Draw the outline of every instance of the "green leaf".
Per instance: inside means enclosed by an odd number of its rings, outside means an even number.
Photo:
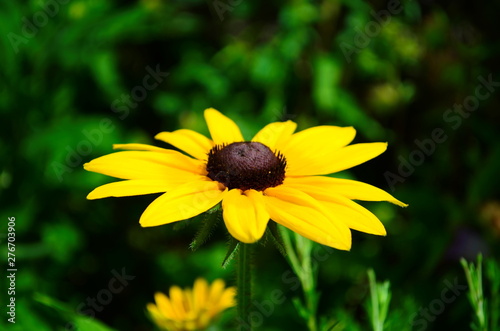
[[[34,300],[46,306],[55,310],[65,319],[69,320],[73,325],[75,330],[84,331],[113,331],[115,330],[107,326],[101,322],[93,318],[88,317],[84,315],[80,315],[75,312],[63,303],[44,294],[38,293],[34,293]]]
[[[375,274],[373,269],[369,269],[368,274],[370,289],[370,300],[366,304],[367,312],[370,317],[372,327],[374,331],[383,331],[387,317],[391,299],[390,284],[388,280],[382,283],[377,283]]]
[[[292,298],[292,302],[297,311],[302,318],[306,321],[309,319],[310,314],[309,310],[305,307],[301,300],[297,297]]]
[[[235,239],[231,236],[230,239],[227,252],[222,263],[222,268],[226,268],[232,260],[233,259],[238,248],[239,241]]]
[[[285,247],[285,244],[281,235],[278,229],[277,224],[273,222],[269,222],[265,232],[266,238],[270,238],[270,240],[274,245],[279,252],[286,258],[287,255]]]
[[[218,212],[207,212],[198,231],[190,245],[190,247],[194,252],[205,243],[210,237],[216,227],[220,217],[222,213]]]
[[[468,284],[468,290],[469,288],[468,296],[475,314],[475,321],[472,327],[475,330],[488,330],[487,306],[488,304],[486,299],[483,294],[482,273],[482,254],[479,254],[477,258],[477,267],[472,263],[468,263],[463,257],[460,261],[465,273]]]

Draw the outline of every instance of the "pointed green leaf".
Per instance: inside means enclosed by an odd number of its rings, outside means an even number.
[[[205,213],[204,219],[201,223],[200,227],[198,231],[190,245],[190,248],[194,251],[203,245],[210,237],[216,227],[220,217],[221,213],[219,212],[214,212],[212,213]]]
[[[281,254],[286,258],[287,255],[285,247],[285,244],[281,235],[277,227],[277,224],[273,222],[269,222],[268,226],[265,233],[267,238],[271,239],[270,240]]]
[[[73,310],[68,307],[63,303],[57,300],[43,294],[39,293],[35,293],[34,300],[42,304],[55,310],[65,319],[70,320],[72,325],[75,330],[84,331],[113,331],[115,330],[107,326],[98,320],[84,315],[78,314]]]
[[[234,257],[236,252],[238,248],[239,241],[235,239],[231,236],[230,239],[227,253],[222,263],[222,268],[226,268]]]

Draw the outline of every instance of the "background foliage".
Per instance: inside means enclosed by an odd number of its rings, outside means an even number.
[[[1,252],[6,252],[7,217],[16,216],[17,297],[17,324],[8,324],[3,311],[0,324],[14,330],[62,330],[74,323],[86,324],[80,305],[106,288],[115,270],[135,277],[99,311],[93,310],[94,319],[118,330],[150,330],[154,327],[145,314],[145,304],[152,301],[154,291],[165,291],[172,285],[190,286],[196,277],[223,278],[232,285],[231,267],[224,271],[220,266],[226,249],[226,231],[222,225],[206,245],[194,253],[188,247],[200,218],[175,231],[173,226],[141,228],[137,219],[154,196],[87,201],[86,193],[111,179],[83,171],[82,163],[112,151],[112,143],[142,142],[164,146],[151,138],[158,132],[189,128],[208,134],[201,111],[212,106],[234,119],[248,138],[268,122],[287,119],[297,121],[300,129],[323,124],[355,127],[358,131],[356,142],[389,141],[387,153],[342,175],[380,186],[411,206],[404,210],[383,202],[366,204],[385,224],[389,235],[384,238],[355,233],[351,252],[315,250],[324,257],[318,264],[319,314],[341,321],[339,329],[369,329],[368,315],[363,307],[369,292],[367,270],[373,268],[379,280],[390,280],[392,293],[388,330],[416,330],[469,329],[472,313],[466,295],[459,294],[437,316],[425,317],[421,310],[440,297],[446,281],[467,285],[459,258],[473,259],[480,252],[489,257],[499,253],[500,217],[500,146],[499,83],[492,83],[487,97],[479,99],[477,88],[483,79],[500,82],[498,20],[500,2],[408,1],[242,1],[180,1],[144,0],[140,1],[51,0],[45,1],[2,1],[0,13],[0,68],[1,155],[0,182],[2,203],[0,228]],[[291,302],[300,294],[285,259],[270,245],[258,245],[256,301],[263,303],[276,288],[287,298],[263,318],[262,330],[283,330],[305,325]],[[164,72],[153,89],[144,85],[146,75],[158,70]],[[429,143],[435,129],[442,130],[440,143]],[[393,6],[400,10],[387,16],[382,13]],[[476,109],[453,112],[455,105]],[[7,298],[2,280],[1,307]]]

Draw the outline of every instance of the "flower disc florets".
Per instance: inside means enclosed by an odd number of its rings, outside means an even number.
[[[226,146],[218,145],[212,148],[208,154],[207,171],[210,179],[220,182],[230,189],[237,188],[243,190],[253,189],[259,191],[265,190],[266,188],[278,186],[282,184],[285,177],[286,160],[282,154],[273,152],[266,146],[257,142],[236,142]]]

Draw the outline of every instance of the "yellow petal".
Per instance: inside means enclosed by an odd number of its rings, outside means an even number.
[[[154,146],[145,144],[131,143],[129,144],[113,144],[113,149],[129,150],[142,151],[150,151],[165,152],[169,152],[169,150],[167,149]]]
[[[217,279],[212,282],[212,283],[209,290],[209,305],[207,308],[213,312],[217,309],[217,306],[224,291],[225,286],[225,282],[221,279]]]
[[[345,224],[351,229],[366,233],[375,235],[386,236],[387,233],[385,228],[381,221],[372,213],[370,211],[349,199],[338,197],[337,202],[322,202],[330,212],[335,214],[337,219],[341,220]]]
[[[172,286],[170,289],[169,293],[169,297],[171,301],[172,307],[173,309],[179,317],[179,319],[185,319],[187,311],[184,302],[184,296],[183,292],[181,288],[177,286]]]
[[[230,307],[232,307],[236,305],[235,297],[236,295],[236,288],[234,287],[230,287],[224,290],[224,292],[220,299],[219,304],[219,310],[222,311]]]
[[[300,152],[311,149],[320,151],[326,147],[331,150],[338,149],[347,145],[354,139],[356,132],[353,127],[348,127],[328,126],[318,126],[307,129],[294,134],[291,137],[288,141],[284,142],[283,146],[280,146],[284,152],[293,149],[297,150]]]
[[[255,135],[252,141],[259,142],[265,145],[274,151],[277,146],[288,140],[296,129],[297,124],[289,120],[290,121],[284,122],[277,122],[268,124]]]
[[[207,108],[204,113],[205,119],[212,138],[215,144],[229,144],[235,142],[239,142],[244,141],[243,137],[239,128],[233,121],[218,111],[212,108]]]
[[[329,174],[348,169],[365,162],[379,155],[385,151],[387,147],[387,143],[363,143],[346,146],[326,155],[321,155],[321,157],[306,164],[305,159],[298,163],[298,166],[294,166],[292,162],[287,170],[287,174],[290,176],[319,175]],[[294,159],[299,159],[295,154]],[[288,156],[285,154],[287,161],[288,163]]]
[[[189,174],[189,176],[179,177],[168,181],[160,180],[127,180],[106,184],[98,187],[87,195],[87,199],[98,199],[108,197],[119,197],[141,195],[164,192],[168,191],[183,184],[188,181],[202,180],[205,177]]]
[[[265,204],[262,193],[252,190],[247,190],[243,195],[240,189],[232,189],[225,195],[222,203],[223,209],[223,219],[228,230],[231,235],[238,240],[244,243],[252,243],[260,239],[264,233],[269,219],[269,215],[265,208]]]
[[[159,311],[161,314],[168,318],[179,318],[179,316],[172,306],[172,304],[169,298],[164,294],[160,292],[156,292],[158,293],[155,293],[155,301]]]
[[[287,161],[287,174],[295,176],[314,174],[324,174],[323,169],[329,166],[324,162],[328,162],[329,157],[351,142],[354,138],[356,133],[355,129],[351,127],[319,126],[304,130],[295,134],[288,140],[277,146],[279,151],[284,154]]]
[[[272,220],[313,241],[342,250],[349,250],[351,246],[351,235],[350,231],[346,225],[339,221],[334,220],[322,204],[305,193],[290,187],[282,186],[265,189],[265,198],[267,209]]]
[[[186,310],[187,316],[188,319],[195,318],[196,314],[194,310],[194,299],[192,291],[192,289],[188,288],[187,288],[183,290],[183,298],[184,306]]]
[[[187,183],[172,190],[164,194],[152,202],[144,212],[140,219],[140,223],[143,227],[156,226],[170,223],[191,218],[208,210],[214,206],[222,200],[224,191],[222,191],[218,182],[210,181],[197,181]]]
[[[181,129],[173,132],[162,132],[156,135],[155,138],[163,141],[174,146],[196,158],[200,160],[207,160],[207,155],[210,150],[214,145],[212,141],[206,137],[194,131],[185,129]]]
[[[398,200],[388,193],[383,190],[369,184],[354,180],[334,178],[321,176],[309,176],[305,177],[287,177],[283,183],[293,185],[307,185],[315,187],[322,187],[327,190],[353,200],[374,201],[387,201],[402,207],[407,207],[408,205]]]
[[[328,158],[328,162],[331,162],[331,166],[327,167],[328,173],[332,173],[341,171],[350,168],[368,161],[376,157],[384,152],[387,148],[387,143],[362,143],[348,146],[337,151],[332,157]]]
[[[335,218],[345,224],[350,228],[359,231],[371,234],[386,236],[386,231],[383,225],[377,217],[368,210],[349,199],[324,188],[325,187],[319,186],[296,184],[291,184],[289,180],[285,185],[288,187],[292,187],[309,195],[323,204],[331,215],[335,215]]]
[[[124,151],[114,153],[97,158],[83,165],[86,170],[122,179],[145,179],[170,180],[178,176],[201,175],[206,175],[206,168],[204,163],[198,160],[193,159],[177,151],[165,150],[165,152],[145,151]]]
[[[163,319],[165,318],[162,313],[158,310],[158,308],[155,304],[151,303],[148,303],[146,306],[147,309],[152,318],[154,319],[156,323],[158,323]]]
[[[206,280],[202,278],[197,278],[193,287],[194,303],[194,310],[199,313],[206,307],[206,305],[208,298],[208,284]]]

